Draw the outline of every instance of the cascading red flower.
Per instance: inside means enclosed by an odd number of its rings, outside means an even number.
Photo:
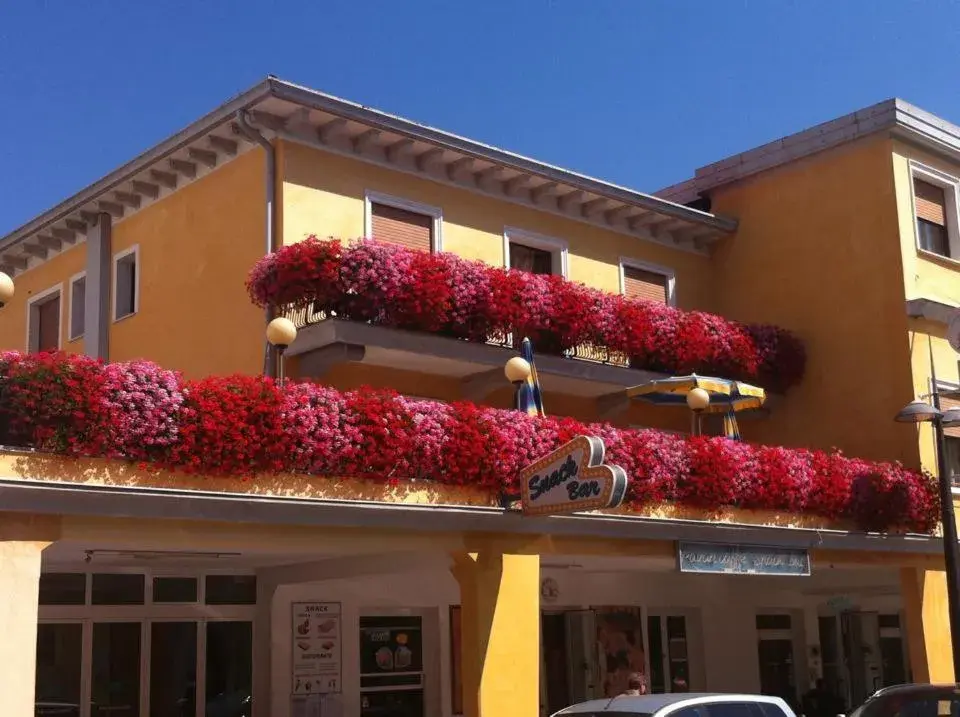
[[[851,520],[864,529],[930,532],[937,524],[939,505],[935,482],[928,476],[895,465],[848,458],[837,452],[794,450],[716,438],[691,438],[656,430],[623,430],[607,424],[584,424],[570,418],[545,418],[462,403],[451,404],[406,398],[395,393],[365,389],[347,392],[309,383],[277,384],[263,377],[237,376],[188,380],[147,362],[103,364],[83,356],[0,354],[0,416],[6,424],[7,442],[65,455],[123,458],[157,467],[210,475],[246,477],[275,473],[300,473],[392,483],[416,481],[469,486],[493,493],[517,491],[520,469],[578,435],[599,435],[607,446],[607,462],[624,467],[629,477],[627,504],[635,509],[669,502],[709,510],[738,507],[811,514],[834,520]]]
[[[615,296],[557,277],[493,267],[449,254],[431,254],[363,239],[344,248],[338,240],[322,241],[312,237],[264,257],[252,269],[247,280],[248,295],[259,307],[309,307],[343,318],[479,341],[530,338],[540,353],[559,354],[587,345],[630,357],[634,368],[677,374],[694,372],[756,382],[778,392],[797,384],[803,376],[806,358],[802,343],[788,331],[767,325],[746,325],[704,312],[687,312],[651,302]]]

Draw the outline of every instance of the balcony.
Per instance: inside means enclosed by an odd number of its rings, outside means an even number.
[[[537,351],[538,369],[553,390],[579,395],[602,396],[665,374],[697,373],[749,381],[780,392],[801,381],[805,360],[803,345],[790,332],[773,326],[747,325],[710,314],[613,296],[555,276],[541,276],[467,261],[450,254],[426,254],[366,240],[345,247],[338,241],[320,241],[312,238],[265,257],[252,270],[247,284],[253,302],[285,310],[304,330],[289,352],[299,357],[302,375],[317,375],[339,361],[357,361],[452,376],[463,380],[467,397],[481,394],[518,338],[530,337]]]
[[[289,315],[300,330],[297,340],[287,351],[288,357],[297,357],[297,373],[301,378],[321,377],[334,366],[349,362],[459,379],[461,387],[460,396],[466,400],[481,402],[497,389],[506,385],[502,366],[516,353],[511,341],[471,342],[433,334],[421,333],[361,322],[331,318],[305,310],[294,310]],[[664,375],[656,372],[631,369],[625,359],[612,361],[605,357],[606,352],[578,347],[564,356],[544,355],[537,356],[537,368],[543,390],[548,393],[601,399],[601,413],[614,412],[624,406],[624,389]]]
[[[777,515],[795,525],[810,520],[872,532],[929,533],[936,528],[938,509],[936,485],[929,477],[898,465],[849,458],[835,452],[796,450],[717,438],[690,438],[655,430],[634,430],[481,407],[471,403],[446,404],[369,390],[344,392],[309,382],[280,384],[257,376],[211,377],[192,381],[147,362],[103,364],[84,356],[51,354],[25,355],[6,353],[0,362],[0,415],[7,425],[7,443],[27,449],[32,473],[45,482],[64,482],[71,475],[53,456],[115,460],[138,474],[162,473],[179,486],[199,486],[189,475],[204,476],[207,490],[248,479],[256,491],[284,495],[325,479],[345,497],[419,491],[495,510],[500,493],[515,493],[521,469],[577,435],[602,436],[607,448],[606,462],[623,467],[631,480],[622,512],[643,516],[714,516],[744,510]],[[82,480],[104,480],[113,469],[92,467],[107,472],[85,476]]]

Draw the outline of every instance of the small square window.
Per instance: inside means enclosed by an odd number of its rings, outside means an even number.
[[[394,244],[426,253],[442,251],[442,208],[399,197],[391,196],[368,189],[365,194],[364,236],[383,242]]]
[[[672,270],[642,263],[635,260],[621,259],[620,265],[621,279],[621,293],[627,298],[648,301],[661,304],[674,305],[675,301],[674,289],[675,281],[675,276]]]
[[[193,577],[153,577],[153,603],[193,603],[198,601],[198,580]]]
[[[144,574],[126,573],[102,573],[92,575],[92,591],[91,596],[93,605],[139,605],[144,603],[145,595],[145,578]]]
[[[207,575],[205,585],[205,603],[211,605],[251,605],[256,604],[256,577],[252,575]]]
[[[506,267],[539,275],[548,275],[567,276],[568,244],[563,240],[541,235],[521,229],[507,227],[504,231],[504,250]]]
[[[71,280],[70,289],[70,305],[69,340],[75,340],[82,337],[85,329],[85,275],[79,275]]]
[[[138,309],[139,253],[136,247],[121,254],[116,255],[114,259],[114,320],[118,320],[137,313]]]
[[[552,252],[527,246],[514,242],[510,242],[510,267],[518,270],[540,275],[551,275],[553,271],[553,256]]]

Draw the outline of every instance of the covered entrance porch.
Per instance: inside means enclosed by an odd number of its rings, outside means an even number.
[[[0,577],[5,590],[3,621],[4,690],[14,716],[33,714],[210,716],[365,715],[544,714],[563,704],[616,689],[625,669],[644,674],[652,690],[768,691],[798,697],[821,675],[850,701],[903,674],[918,680],[951,678],[940,604],[944,593],[935,540],[872,537],[835,532],[610,516],[526,518],[494,508],[231,496],[73,486],[3,485],[0,494],[17,511],[4,514]],[[810,577],[680,574],[676,561],[677,539],[728,543],[813,545]]]

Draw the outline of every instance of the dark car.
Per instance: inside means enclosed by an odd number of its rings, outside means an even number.
[[[960,685],[954,684],[931,685],[927,684],[908,684],[884,688],[878,691],[863,704],[851,713],[850,717],[960,717]]]

